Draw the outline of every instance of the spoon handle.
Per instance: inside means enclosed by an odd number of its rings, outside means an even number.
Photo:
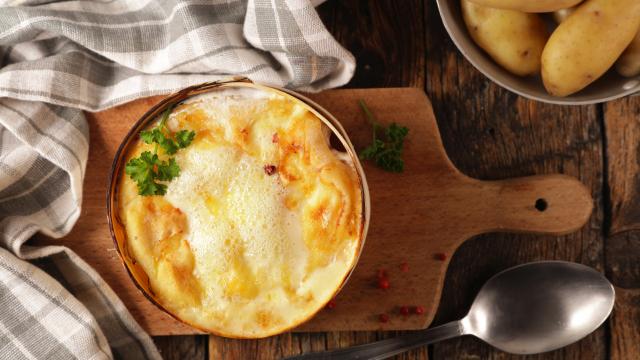
[[[287,358],[284,360],[326,360],[330,359],[335,360],[362,359],[381,360],[397,354],[402,353],[411,349],[458,336],[465,335],[460,321],[455,321],[443,325],[409,334],[372,343],[355,346],[331,351],[310,353]]]

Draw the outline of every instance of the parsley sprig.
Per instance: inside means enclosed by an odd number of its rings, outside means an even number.
[[[390,172],[402,172],[404,168],[404,163],[402,155],[404,140],[408,133],[409,129],[403,126],[400,126],[394,122],[386,128],[378,122],[373,114],[363,100],[359,100],[359,104],[369,122],[373,126],[372,144],[362,150],[359,155],[362,160],[370,159],[379,167]],[[384,137],[378,137],[378,134],[383,131]]]
[[[139,157],[130,159],[125,166],[125,173],[131,177],[137,184],[138,194],[143,196],[162,195],[166,193],[167,185],[157,181],[170,181],[180,175],[180,169],[173,157],[170,157],[165,160],[161,160],[159,156],[159,147],[163,150],[166,155],[174,155],[177,151],[190,145],[196,135],[194,131],[181,130],[175,133],[171,133],[166,127],[166,123],[173,108],[172,106],[165,110],[157,126],[149,130],[139,132],[142,141],[148,144],[156,143],[153,153],[149,151],[142,152]]]

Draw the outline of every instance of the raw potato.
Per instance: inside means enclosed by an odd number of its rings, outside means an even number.
[[[529,14],[517,11],[497,9],[480,6],[465,0],[461,0],[463,17],[469,32],[476,43],[483,49],[500,65],[509,71],[517,75],[524,76],[538,73],[541,66],[540,57],[548,37],[544,21],[536,14]]]
[[[587,0],[553,32],[542,54],[542,76],[545,87],[550,94],[557,96],[567,96],[581,90],[605,73],[615,62],[632,40],[640,26],[640,0]]]
[[[627,77],[633,77],[640,74],[640,31],[639,31],[632,42],[623,53],[616,63],[616,71],[621,75]]]
[[[478,5],[494,8],[513,10],[531,13],[536,12],[552,12],[557,10],[574,6],[584,0],[469,0]]]
[[[568,8],[562,9],[555,11],[552,15],[557,24],[561,23],[568,18],[568,16],[575,12],[575,7],[571,8]]]

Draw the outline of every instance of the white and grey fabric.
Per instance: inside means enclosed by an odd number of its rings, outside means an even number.
[[[326,30],[313,7],[322,1],[296,0],[116,0],[71,1],[32,0],[28,1],[0,1],[0,245],[0,359],[100,359],[105,358],[140,359],[160,357],[152,341],[131,316],[125,306],[92,268],[69,249],[61,246],[34,246],[26,243],[37,231],[55,239],[67,234],[80,216],[82,201],[82,187],[90,143],[89,126],[82,110],[97,111],[141,97],[168,93],[190,85],[236,75],[245,75],[258,82],[308,91],[316,91],[345,84],[352,76],[356,65],[352,55],[338,44]]]

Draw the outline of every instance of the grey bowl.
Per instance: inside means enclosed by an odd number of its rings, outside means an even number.
[[[460,6],[460,0],[436,0],[443,23],[452,40],[460,51],[473,66],[490,79],[502,87],[527,98],[553,104],[574,105],[594,104],[620,98],[640,91],[640,75],[633,78],[625,78],[611,70],[602,77],[578,93],[565,97],[552,96],[546,92],[539,76],[533,77],[520,77],[510,73],[498,65],[480,48],[472,40],[463,21]]]

